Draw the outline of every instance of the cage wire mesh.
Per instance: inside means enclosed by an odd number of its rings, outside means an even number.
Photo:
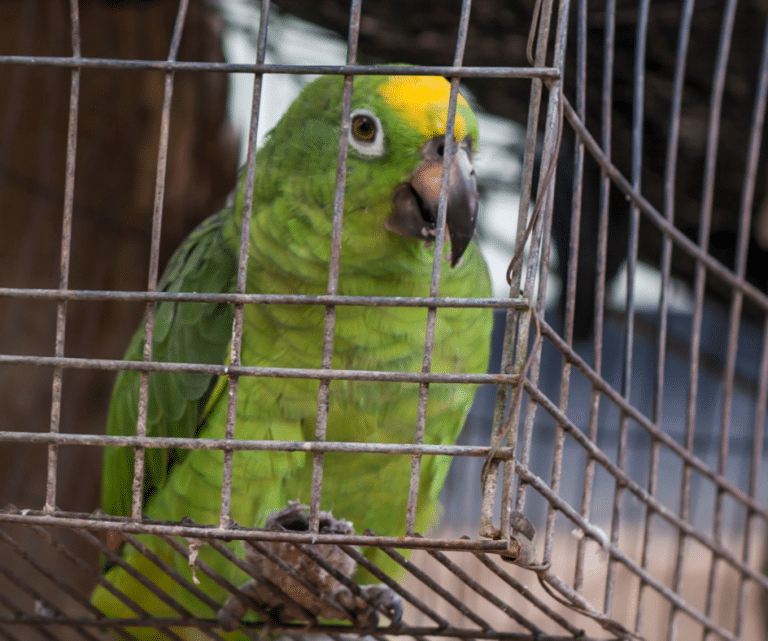
[[[766,478],[761,466],[768,380],[768,306],[761,269],[765,210],[763,141],[768,68],[765,8],[752,3],[574,2],[519,4],[532,17],[528,63],[466,66],[481,46],[472,22],[505,17],[493,1],[464,1],[455,16],[450,64],[409,67],[407,74],[443,75],[451,79],[452,119],[459,81],[467,81],[480,102],[490,94],[516,94],[528,108],[515,243],[509,249],[509,297],[455,300],[438,298],[439,269],[428,298],[344,297],[337,294],[338,253],[331,259],[328,294],[315,297],[245,293],[246,241],[235,295],[158,291],[161,266],[192,225],[217,208],[234,181],[236,147],[220,106],[225,73],[252,74],[255,79],[245,175],[253,176],[263,79],[271,74],[392,74],[393,68],[360,64],[359,37],[374,43],[365,3],[344,4],[347,64],[334,66],[265,63],[272,6],[261,3],[255,62],[239,65],[221,60],[221,24],[212,19],[228,8],[183,0],[116,7],[11,0],[0,64],[3,248],[8,259],[0,294],[6,336],[0,356],[3,393],[3,509],[0,514],[0,638],[131,638],[129,623],[155,628],[159,638],[226,638],[219,621],[221,605],[152,551],[136,535],[161,537],[192,564],[203,545],[252,576],[258,564],[288,611],[305,612],[301,622],[269,617],[241,623],[243,637],[308,634],[521,639],[760,639],[768,579],[764,572]],[[148,372],[193,371],[228,377],[232,400],[242,377],[302,377],[318,381],[318,417],[314,441],[237,441],[234,412],[229,412],[226,440],[163,438],[145,435]],[[440,309],[466,305],[496,309],[495,354],[488,374],[431,373],[429,331],[422,372],[342,371],[331,368],[334,310],[347,306],[419,306],[432,321]],[[363,457],[389,452],[413,459],[406,537],[341,529],[320,532],[323,456],[336,451]],[[311,452],[314,474],[306,531],[237,528],[228,521],[233,452],[247,450]],[[220,523],[150,521],[140,513],[145,450],[158,447],[222,449],[225,459]],[[141,363],[118,357],[142,311],[148,337],[153,333],[155,305],[161,301],[226,302],[236,309],[230,366],[153,362],[148,338]],[[397,380],[420,386],[421,408],[412,443],[333,443],[324,434],[330,381]],[[323,306],[328,330],[317,369],[254,367],[240,360],[243,306],[279,303]],[[159,586],[149,587],[175,614],[158,620],[123,594],[135,620],[108,620],[90,603],[89,592],[100,581],[99,554],[119,564],[108,534],[118,535],[211,611],[197,618]],[[482,385],[467,434],[456,446],[423,442],[429,384]],[[124,518],[98,513],[99,455],[106,445],[136,449],[133,514]],[[421,456],[454,458],[443,530],[418,534],[413,522]],[[143,372],[137,436],[102,435],[110,375],[125,369]],[[370,621],[376,602],[323,555],[324,550],[367,569],[402,599],[406,609],[399,623],[385,607],[376,627]],[[198,561],[194,568],[262,614],[265,600]],[[101,139],[126,185],[88,174]],[[297,569],[298,559],[330,574],[343,589],[330,596]],[[377,546],[404,572],[395,582],[359,552]],[[125,220],[112,213],[109,198],[136,192],[144,218],[127,206]],[[640,261],[657,266],[658,296],[648,305]],[[626,292],[620,305],[611,304],[610,281],[626,260]],[[342,593],[363,600],[357,623],[328,621],[349,606]],[[547,305],[555,243],[560,279],[560,307]],[[259,561],[237,557],[223,542],[247,540]],[[156,28],[165,50],[148,49],[147,31]],[[298,594],[310,594],[320,609],[308,615]],[[345,192],[343,143],[336,197]],[[123,107],[138,96],[144,100],[132,115]],[[341,111],[349,119],[349,92]]]

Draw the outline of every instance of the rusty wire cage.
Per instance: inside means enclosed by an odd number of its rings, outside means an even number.
[[[284,4],[285,8],[347,35],[347,64],[340,66],[266,64],[271,3],[261,2],[255,62],[231,64],[221,58],[221,4],[170,0],[127,7],[4,0],[8,12],[0,57],[0,208],[3,214],[0,369],[3,408],[0,531],[0,636],[5,640],[128,637],[126,621],[104,619],[88,600],[110,530],[140,548],[136,533],[164,537],[186,556],[202,541],[241,566],[221,541],[288,541],[312,556],[317,542],[333,543],[365,565],[356,548],[381,547],[406,570],[400,583],[381,576],[407,603],[403,621],[369,630],[325,621],[270,623],[272,633],[302,634],[531,639],[759,639],[768,583],[764,568],[767,474],[761,469],[768,380],[768,301],[762,276],[765,160],[761,152],[768,87],[768,24],[764,7],[747,2],[682,3],[567,0],[511,3],[520,14],[517,33],[504,3],[465,0],[430,23],[429,49],[448,61],[409,68],[408,74],[446,75],[454,92],[466,80],[480,105],[507,117],[527,118],[515,242],[510,248],[509,296],[456,301],[436,297],[402,300],[337,296],[332,277],[326,296],[211,295],[156,291],[161,264],[194,224],[221,205],[236,176],[236,145],[223,113],[226,73],[251,74],[255,79],[246,166],[254,164],[263,78],[271,74],[391,74],[393,68],[360,64],[359,41],[383,58],[404,59],[403,38],[385,39],[417,18],[381,16],[398,2],[341,4],[347,29],[340,29],[334,2]],[[427,391],[431,382],[484,386],[485,408],[473,412],[472,438],[447,447],[423,444],[423,423],[408,444],[326,442],[321,417],[312,442],[159,440],[143,437],[103,437],[104,411],[115,370],[195,370],[236,380],[243,376],[299,376],[317,380],[321,407],[332,379],[375,379],[384,373],[332,370],[329,340],[316,370],[279,371],[240,364],[237,342],[231,367],[121,361],[120,355],[141,315],[163,301],[222,301],[236,306],[278,303],[323,305],[329,316],[340,305],[412,305],[433,316],[440,307],[471,305],[496,309],[496,358],[487,375],[388,373]],[[104,445],[144,448],[168,446],[310,451],[319,481],[325,452],[393,453],[413,459],[412,491],[417,484],[419,457],[434,454],[455,458],[446,527],[436,532],[389,536],[269,532],[228,526],[228,484],[223,489],[221,524],[151,522],[141,515],[139,493],[131,519],[98,514],[99,460]],[[213,602],[209,618],[195,619],[171,601],[179,616],[157,621],[135,614],[163,638],[222,638]],[[521,543],[520,514],[533,522],[538,552],[519,568],[501,560]],[[643,306],[639,262],[658,267],[659,296]],[[555,243],[561,281],[560,307],[546,305]],[[514,45],[481,48],[480,31],[492,22]],[[610,281],[626,258],[626,296],[610,306]],[[466,511],[467,495],[478,497],[471,523],[449,518]],[[114,197],[138,193],[136,209],[114,207]],[[449,22],[451,48],[441,48],[439,20]],[[260,636],[264,622],[251,622],[240,630],[248,638]],[[148,41],[150,25],[166,35]],[[185,588],[207,602],[193,582]],[[317,514],[321,484],[310,507]],[[397,550],[416,549],[409,561]]]

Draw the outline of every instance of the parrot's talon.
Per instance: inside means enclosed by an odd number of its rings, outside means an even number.
[[[530,568],[538,567],[535,561],[537,552],[535,542],[535,528],[529,519],[522,513],[517,511],[513,511],[510,517],[510,543],[509,550],[501,553],[503,560],[525,567]]]
[[[510,516],[509,529],[510,535],[507,549],[498,552],[503,560],[538,572],[543,567],[535,562],[537,552],[535,542],[535,528],[529,519],[521,512],[513,511]],[[492,524],[486,523],[481,527],[480,536],[494,540],[502,540],[501,530]]]
[[[360,629],[369,630],[378,627],[379,611],[391,620],[390,626],[397,626],[403,617],[402,598],[389,587],[383,584],[362,586],[355,592],[338,580],[313,559],[315,555],[349,578],[358,567],[354,560],[335,545],[318,545],[311,547],[311,557],[289,542],[261,542],[259,546],[265,553],[245,542],[246,560],[253,568],[255,577],[240,587],[242,596],[232,595],[218,613],[219,624],[226,631],[235,630],[251,606],[241,596],[257,604],[279,623],[304,622],[312,626],[318,617],[325,619],[343,619],[351,621]],[[308,531],[308,507],[296,501],[290,501],[287,508],[269,515],[264,529],[270,531]],[[321,533],[350,534],[354,531],[350,522],[334,518],[330,512],[320,512]],[[271,557],[270,552],[281,559],[299,575],[300,579]]]
[[[356,562],[336,545],[323,545],[307,546],[309,555],[291,543],[282,541],[265,541],[255,545],[245,542],[245,559],[252,567],[255,578],[242,586],[241,590],[246,596],[262,606],[282,622],[305,622],[311,624],[319,617],[326,619],[354,619],[360,607],[348,587],[340,582],[311,556],[316,556],[349,578],[356,569]],[[287,508],[273,513],[267,517],[264,529],[268,531],[308,532],[309,528],[309,507],[296,501],[290,501]],[[336,518],[329,512],[320,512],[320,533],[351,534],[355,531],[351,522]],[[221,625],[232,625],[233,620],[239,621],[248,609],[237,597],[231,597],[218,614]],[[279,557],[283,563],[276,561],[273,557]]]
[[[396,626],[401,622],[403,614],[403,609],[402,598],[391,588],[383,583],[378,585],[362,586],[361,591],[363,597],[370,605],[376,620],[371,627],[375,627],[378,622],[378,617],[375,610],[383,612],[391,621],[391,626]]]

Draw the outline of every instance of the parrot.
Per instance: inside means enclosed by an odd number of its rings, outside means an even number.
[[[444,260],[439,290],[440,297],[491,298],[490,276],[474,234],[478,205],[477,179],[472,160],[478,140],[478,121],[465,97],[458,95],[453,136],[456,142],[448,174],[444,256],[433,256],[443,162],[450,83],[439,76],[371,75],[353,77],[337,293],[350,296],[429,297],[434,260]],[[308,83],[268,135],[256,154],[248,246],[246,293],[320,295],[327,293],[344,78],[327,74]],[[379,535],[404,536],[411,461],[410,455],[338,452],[325,454],[320,508],[354,524],[356,533],[369,528]],[[422,372],[428,308],[340,305],[335,307],[332,365],[333,369]],[[221,450],[146,448],[142,511],[146,518],[219,525],[224,454]],[[329,387],[326,440],[340,442],[413,443],[420,384],[414,382],[331,380]],[[246,179],[243,168],[230,206],[202,222],[173,254],[157,287],[161,292],[235,292]],[[325,307],[321,305],[244,304],[240,361],[243,365],[297,368],[321,368]],[[224,439],[228,401],[228,377],[186,372],[149,373],[146,435]],[[267,516],[293,501],[310,502],[313,453],[309,451],[234,451],[230,517],[241,527],[263,527]],[[238,381],[235,439],[314,441],[318,404],[318,380],[242,375]],[[152,342],[153,361],[229,365],[235,306],[221,303],[162,301],[156,304]],[[439,308],[436,312],[431,372],[486,373],[489,359],[493,310],[481,307]],[[424,444],[454,444],[474,398],[475,385],[429,384]],[[107,568],[91,596],[92,603],[110,618],[135,618],[139,615],[103,585],[109,583],[154,617],[178,618],[179,614],[117,564]],[[103,450],[102,510],[109,515],[131,516],[135,448],[113,446]],[[141,373],[136,371],[119,371],[109,405],[106,431],[111,435],[136,435]],[[439,496],[451,457],[431,455],[422,457],[415,524],[419,533],[436,524],[440,514]],[[160,587],[197,618],[216,618],[216,613],[127,543],[119,552],[125,562]],[[192,581],[189,561],[158,537],[142,534],[136,538],[183,576]],[[205,544],[197,556],[234,585],[242,585],[250,577]],[[199,588],[218,603],[224,603],[230,593],[198,571]],[[144,334],[143,324],[129,344],[124,360],[142,361]],[[394,577],[399,566],[373,547],[364,553]],[[136,639],[164,639],[157,630],[137,626],[128,628]],[[242,540],[226,544],[243,559]],[[227,639],[247,638],[240,631],[220,633]],[[183,638],[196,638],[180,627],[172,629]],[[374,581],[359,570],[361,583]]]

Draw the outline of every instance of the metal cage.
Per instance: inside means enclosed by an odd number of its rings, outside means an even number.
[[[0,510],[0,635],[7,640],[129,638],[127,623],[156,627],[160,638],[224,638],[215,615],[219,605],[143,547],[136,534],[160,536],[193,562],[199,545],[208,545],[248,573],[253,570],[221,543],[242,538],[280,565],[265,543],[282,541],[312,560],[319,544],[333,544],[392,588],[407,604],[402,622],[368,629],[316,619],[308,623],[252,622],[240,628],[245,636],[313,634],[508,639],[754,639],[760,636],[768,579],[764,570],[767,473],[761,468],[768,382],[768,300],[759,277],[764,120],[768,88],[768,24],[764,10],[732,0],[696,7],[693,2],[520,2],[532,13],[527,59],[468,66],[465,53],[474,51],[472,16],[492,14],[498,3],[464,0],[455,15],[452,62],[408,67],[407,74],[445,75],[451,82],[453,109],[461,80],[468,82],[480,101],[494,92],[512,94],[528,109],[514,246],[509,246],[508,297],[458,300],[438,298],[439,268],[428,298],[341,297],[337,293],[338,253],[331,258],[327,295],[314,297],[245,294],[246,241],[242,245],[236,295],[173,293],[156,290],[163,257],[191,227],[188,221],[163,222],[179,196],[172,163],[186,135],[173,137],[175,108],[189,98],[187,78],[205,78],[202,94],[231,74],[251,74],[255,79],[245,166],[252,177],[264,77],[271,74],[377,74],[399,73],[391,67],[359,63],[358,46],[367,6],[356,0],[348,7],[347,56],[344,66],[266,63],[271,6],[261,2],[255,62],[240,65],[194,50],[179,56],[185,32],[200,22],[200,11],[220,12],[223,7],[188,1],[137,4],[134,32],[155,3],[172,9],[166,54],[94,56],[96,36],[80,28],[111,29],[97,3],[45,3],[5,0],[17,10],[0,62],[5,86],[0,92],[0,201],[9,263],[0,286],[5,341],[0,342],[4,414],[0,427],[5,508]],[[156,371],[197,371],[229,377],[231,400],[242,376],[299,377],[318,381],[318,419],[313,442],[236,441],[233,410],[224,441],[146,437],[147,373]],[[426,308],[428,327],[440,307],[481,306],[496,310],[495,363],[484,376],[430,372],[430,329],[421,374],[334,370],[331,365],[335,308],[347,305],[405,305]],[[316,533],[325,452],[394,453],[413,459],[409,513],[415,509],[421,456],[435,454],[457,459],[448,486],[447,527],[432,533],[416,533],[411,518],[406,537]],[[149,233],[101,215],[76,189],[96,138],[110,131],[82,125],[93,109],[116,109],[116,103],[82,102],[81,88],[96,73],[120,86],[142,76],[158,90],[148,125],[155,138],[133,140],[152,161]],[[309,532],[286,534],[229,525],[231,454],[240,448],[312,452],[314,469]],[[158,446],[221,449],[226,453],[220,524],[152,522],[141,515],[143,451]],[[142,363],[118,358],[140,314],[150,338],[157,301],[225,301],[236,309],[230,366],[153,362],[148,337]],[[196,619],[171,599],[175,619],[152,619],[135,603],[136,621],[106,620],[87,598],[99,578],[98,555],[120,561],[104,539],[115,531],[211,608],[211,618]],[[384,380],[417,384],[422,392],[413,442],[397,444],[328,442],[324,422],[330,380]],[[327,320],[322,362],[313,370],[248,366],[239,359],[243,306],[274,303],[322,305]],[[482,385],[466,436],[457,445],[435,446],[422,442],[429,384]],[[106,445],[136,449],[133,515],[128,519],[98,513],[99,456]],[[111,376],[123,368],[144,372],[136,437],[100,435]],[[101,261],[114,260],[121,274],[133,262],[98,244],[125,230],[149,261],[134,270],[147,285],[82,286]],[[358,553],[364,547],[379,547],[405,569],[405,580],[396,583]],[[640,262],[657,265],[659,296],[644,307]],[[561,307],[546,304],[554,278],[551,236],[557,237]],[[626,258],[626,295],[611,306],[610,280]],[[38,135],[24,139],[23,119],[39,110]],[[103,325],[119,339],[91,344],[88,333]],[[61,95],[45,90],[34,98],[29,87],[56,78]],[[91,405],[68,405],[68,393],[80,385]],[[212,189],[199,214],[211,213],[223,197]],[[234,594],[243,593],[204,565],[196,566]],[[340,157],[336,194],[344,194],[344,157]],[[33,46],[43,30],[59,48]],[[216,161],[228,178],[234,182],[235,165]],[[36,270],[49,263],[55,286]],[[525,516],[536,529],[532,548]],[[160,243],[170,224],[176,236]],[[45,182],[60,169],[64,180]],[[409,561],[397,550],[415,549]],[[84,263],[71,278],[73,260]]]

